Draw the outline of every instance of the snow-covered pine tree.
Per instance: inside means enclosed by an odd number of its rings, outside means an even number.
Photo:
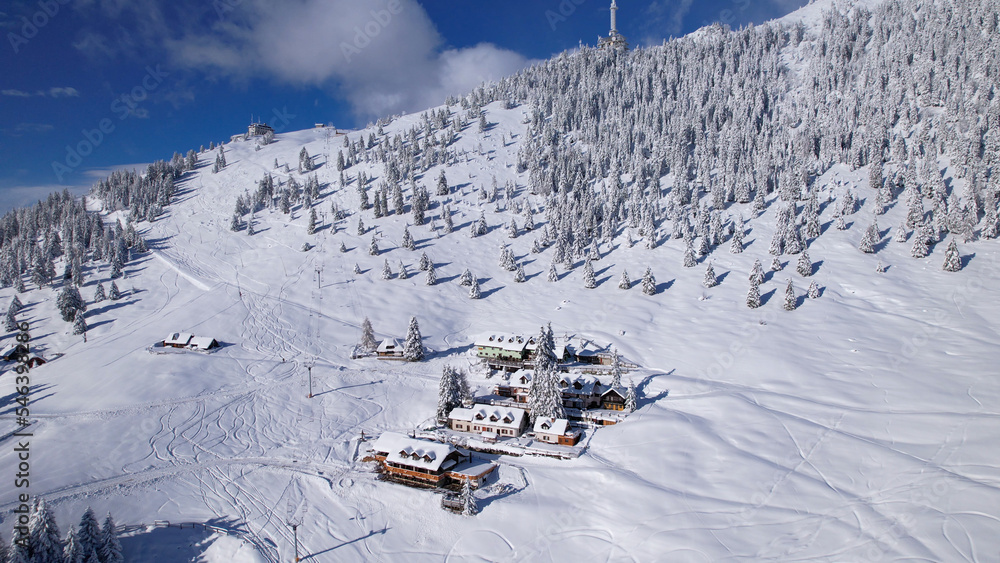
[[[445,196],[449,194],[449,188],[444,169],[442,169],[437,181],[437,189],[436,194],[439,196]]]
[[[463,516],[474,516],[478,511],[477,503],[471,487],[471,479],[466,478],[463,481],[462,491],[460,500],[463,508]]]
[[[411,361],[418,361],[423,359],[423,351],[422,338],[416,317],[411,317],[404,345],[403,355],[406,360]]]
[[[476,222],[471,230],[474,236],[481,236],[487,234],[488,230],[488,226],[485,217],[484,212],[481,212],[479,219]]]
[[[565,413],[562,401],[562,394],[557,381],[556,362],[557,360],[554,353],[554,339],[550,325],[541,328],[539,335],[536,341],[535,369],[528,395],[527,401],[532,423],[539,417],[565,418]]]
[[[879,273],[884,273],[885,271],[885,267],[880,259],[877,263],[876,268],[876,272]]]
[[[433,264],[429,264],[426,270],[425,280],[425,284],[429,286],[433,286],[437,283],[437,279],[435,270]]]
[[[784,302],[783,307],[786,311],[790,311],[796,309],[796,296],[794,290],[793,284],[791,279],[789,279],[786,287],[785,298]]]
[[[19,543],[13,542],[10,550],[9,563],[32,563],[29,548],[27,543]]]
[[[734,254],[738,254],[743,252],[743,228],[742,224],[738,224],[735,229],[735,230],[731,239],[730,252]]]
[[[683,257],[683,267],[692,267],[696,265],[697,261],[694,250],[691,244],[687,244]]]
[[[379,255],[380,250],[379,249],[375,235],[373,235],[370,244],[369,249],[369,253],[371,256],[375,256]]]
[[[424,251],[419,259],[418,268],[421,271],[427,271],[428,269],[433,267],[433,264]]]
[[[512,239],[517,238],[518,234],[518,228],[516,222],[516,220],[512,218],[508,226],[508,238]]]
[[[28,529],[31,558],[32,562],[56,563],[63,561],[63,548],[59,530],[54,517],[43,498],[35,504],[33,512],[29,518]]]
[[[642,281],[642,292],[647,295],[655,295],[657,291],[655,279],[651,271],[651,267],[647,267],[644,273]]]
[[[362,272],[361,268],[360,268],[359,264],[356,263],[353,270],[354,274],[361,274]]]
[[[952,238],[945,252],[945,259],[943,265],[943,270],[950,272],[956,272],[961,270],[962,266],[960,254],[955,240]]]
[[[619,289],[627,290],[631,288],[631,281],[628,274],[627,270],[623,269],[618,286]]]
[[[835,228],[838,230],[846,230],[847,226],[843,215],[838,215],[835,220]]]
[[[118,538],[118,534],[113,518],[109,512],[101,528],[101,544],[98,550],[98,555],[102,563],[123,563],[124,561],[122,546]]]
[[[77,335],[84,334],[88,329],[88,327],[84,317],[85,313],[81,310],[77,310],[74,318],[73,325],[72,334]]]
[[[451,365],[445,365],[442,369],[442,375],[439,382],[439,392],[437,408],[437,418],[439,422],[446,422],[451,411],[461,405],[461,401],[460,392],[456,378],[456,371]]]
[[[611,367],[611,374],[612,378],[611,383],[611,388],[617,388],[621,386],[622,369],[620,356],[616,348],[612,350]]]
[[[874,245],[878,242],[879,237],[876,224],[873,223],[866,231],[861,240],[859,247],[860,250],[865,253],[874,253],[875,251]]]
[[[804,277],[811,276],[813,272],[813,266],[807,251],[803,251],[799,256],[796,269],[799,274]]]
[[[746,303],[749,308],[754,309],[760,307],[760,297],[759,282],[757,278],[751,277]]]
[[[915,235],[913,238],[913,244],[911,248],[911,256],[914,258],[925,258],[929,253],[929,248],[925,238],[926,234],[923,226]]]
[[[472,275],[470,271],[466,268],[462,273],[459,278],[459,286],[471,286],[474,280]]]
[[[64,321],[72,323],[78,310],[86,310],[85,304],[77,288],[71,284],[65,284],[57,299],[57,306]]]
[[[83,563],[84,557],[80,544],[77,538],[77,533],[76,528],[70,526],[63,545],[63,557],[62,561],[66,563]],[[7,561],[4,556],[0,561]]]
[[[714,287],[719,284],[714,269],[712,262],[710,261],[706,269],[704,277],[703,284],[706,288],[710,288]]]
[[[820,297],[820,290],[818,285],[816,281],[812,281],[808,289],[808,295],[810,299],[815,299]]]
[[[625,410],[630,413],[635,412],[637,405],[637,395],[634,383],[630,377],[625,398]]]
[[[783,269],[783,265],[779,258],[775,257],[772,261],[771,267],[771,271],[780,271]]]
[[[392,279],[392,272],[387,259],[385,259],[383,268],[381,274],[381,279],[388,280]]]
[[[409,275],[404,262],[401,259],[399,262],[399,269],[398,278],[402,280],[404,279],[408,279]]]
[[[908,233],[905,221],[897,227],[895,232],[894,241],[898,243],[905,243],[908,238]]]
[[[505,245],[501,247],[499,262],[500,267],[508,271],[512,271],[516,270],[515,256],[514,255],[510,248]]]
[[[596,281],[595,274],[591,260],[587,258],[584,265],[584,287],[588,289],[592,289],[596,288]]]
[[[513,280],[516,283],[522,283],[526,281],[525,273],[522,265],[518,264],[515,273]]]
[[[749,277],[750,281],[755,281],[758,285],[764,282],[765,277],[763,268],[761,263],[759,259],[756,259],[754,263]]]
[[[477,279],[473,279],[470,285],[470,289],[469,294],[470,299],[481,299],[481,292],[478,280]]]
[[[547,277],[547,281],[551,282],[555,282],[559,281],[559,278],[555,263],[550,263],[550,266]]]
[[[362,323],[362,334],[358,346],[359,349],[364,352],[369,354],[375,351],[378,346],[378,343],[375,338],[373,328],[369,318],[365,317]]]
[[[109,292],[108,293],[108,298],[113,301],[116,301],[121,298],[121,294],[117,285],[114,279],[111,283]]]
[[[310,208],[308,219],[307,228],[307,234],[311,235],[316,232],[318,218],[316,212],[315,208]]]
[[[14,332],[18,329],[16,318],[13,310],[9,308],[5,314],[4,325],[4,330],[7,332]]]
[[[86,554],[99,548],[102,542],[101,537],[101,530],[95,514],[89,506],[81,518],[76,536],[79,543],[82,554]]]
[[[406,249],[411,251],[415,250],[415,244],[413,238],[410,233],[408,226],[404,226],[404,231],[401,246]]]

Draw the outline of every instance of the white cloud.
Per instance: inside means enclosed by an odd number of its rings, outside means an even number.
[[[75,88],[71,87],[54,87],[49,89],[48,95],[54,98],[63,97],[79,97],[79,92]]]
[[[172,65],[240,82],[259,77],[270,78],[296,86],[319,86],[346,99],[359,117],[366,119],[393,113],[418,110],[442,103],[449,94],[464,94],[486,79],[496,79],[525,67],[529,61],[517,53],[488,44],[459,49],[448,49],[425,10],[416,0],[385,0],[362,2],[355,0],[294,0],[287,2],[256,0],[223,2],[227,9],[206,18],[219,17],[209,28],[189,22],[181,29],[163,24],[154,42],[164,49]],[[88,34],[78,47],[87,50],[105,50],[105,40]],[[130,4],[106,0],[100,7],[108,16],[116,16]],[[151,27],[146,27],[139,36],[149,37]],[[152,21],[163,21],[160,14]]]
[[[0,94],[7,96],[22,97],[31,97],[33,96],[44,97],[48,96],[53,98],[66,97],[78,97],[79,93],[74,87],[52,87],[47,91],[43,90],[39,90],[32,94],[25,91],[14,89],[7,89],[0,91]]]

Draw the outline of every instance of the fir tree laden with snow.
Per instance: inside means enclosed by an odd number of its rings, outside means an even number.
[[[77,335],[85,334],[88,329],[88,327],[84,317],[85,313],[81,310],[77,310],[74,318],[72,334]]]
[[[555,263],[551,263],[550,266],[547,278],[547,282],[555,282],[559,281],[559,278]]]
[[[471,299],[481,299],[481,292],[478,280],[474,278],[470,286],[469,297]]]
[[[462,491],[460,499],[463,509],[463,516],[472,516],[478,513],[478,509],[476,500],[471,487],[471,479],[466,477],[463,481]]]
[[[429,264],[429,265],[426,271],[425,280],[425,284],[429,286],[433,286],[437,283],[437,279],[435,271],[433,264]]]
[[[945,252],[945,259],[943,265],[943,271],[956,272],[961,270],[962,266],[960,254],[955,240],[953,238],[950,242]]]
[[[813,272],[813,267],[807,251],[803,251],[799,256],[796,269],[799,274],[804,277],[811,276]]]
[[[651,271],[651,268],[647,267],[644,273],[642,280],[642,292],[646,295],[655,295],[657,291],[655,279]]]
[[[620,357],[616,348],[612,350],[611,367],[611,374],[612,378],[611,383],[611,388],[617,388],[621,386],[622,369]]]
[[[714,269],[713,264],[709,261],[704,277],[703,284],[706,288],[710,288],[714,287],[718,285],[718,281]]]
[[[73,322],[76,316],[76,311],[86,310],[85,304],[77,288],[71,284],[65,284],[57,299],[57,306],[64,321],[69,322]]]
[[[467,269],[465,269],[459,278],[459,286],[471,286],[474,280],[471,272]]]
[[[101,563],[123,563],[124,559],[120,542],[117,536],[117,532],[113,517],[109,512],[101,528],[101,544],[98,553]]]
[[[554,340],[551,325],[541,328],[536,347],[535,370],[527,400],[532,424],[539,417],[565,418],[565,413],[562,401],[562,394],[558,384],[556,365],[557,360],[554,351]]]
[[[628,274],[627,270],[623,269],[618,286],[618,288],[623,290],[627,290],[631,288],[631,281]]]
[[[754,309],[760,307],[760,291],[759,287],[760,283],[756,277],[751,277],[746,303],[749,308]]]
[[[786,287],[785,298],[784,302],[783,307],[786,311],[790,311],[796,309],[796,296],[794,290],[793,284],[791,279],[789,279]]]
[[[44,500],[39,500],[36,504],[28,522],[29,543],[32,562],[56,563],[63,561],[63,548],[59,530],[54,517]]]
[[[626,393],[624,406],[627,411],[631,413],[636,411],[637,405],[637,396],[636,389],[634,383],[630,378],[628,387]]]
[[[808,289],[807,293],[810,299],[816,299],[820,297],[820,290],[818,285],[816,281],[812,281]]]
[[[370,354],[376,350],[378,345],[374,335],[373,327],[369,318],[365,317],[362,324],[362,335],[358,347],[362,352]]]
[[[588,289],[592,289],[596,288],[596,281],[593,266],[591,261],[588,257],[585,262],[584,269],[584,287]]]
[[[449,365],[445,365],[442,370],[442,375],[439,384],[439,391],[437,411],[437,417],[438,421],[443,422],[447,421],[449,415],[452,410],[461,406],[462,402],[459,385],[457,379],[456,369]]]
[[[423,359],[424,355],[421,335],[416,317],[411,317],[404,345],[403,355],[406,360],[411,361],[418,361]]]

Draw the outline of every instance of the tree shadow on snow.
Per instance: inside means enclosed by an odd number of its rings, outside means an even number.
[[[762,294],[760,298],[760,303],[762,307],[767,304],[777,291],[776,289],[772,289],[772,290],[766,293]]]
[[[663,283],[657,284],[656,289],[657,293],[661,293],[667,291],[677,280],[673,279]],[[641,278],[639,278],[639,282],[641,286]]]
[[[963,269],[970,264],[971,260],[976,257],[976,253],[971,253],[971,254],[960,256],[961,265]]]
[[[721,284],[726,278],[730,275],[731,271],[727,271],[720,274],[717,274],[716,277],[717,282]]]
[[[483,299],[487,298],[492,295],[504,288],[504,286],[501,286],[487,290],[481,290],[481,298]]]
[[[649,404],[655,403],[659,400],[668,396],[669,389],[665,389],[659,393],[649,396],[645,391],[655,375],[645,378],[636,386],[636,403],[637,409]],[[671,370],[671,371],[660,375],[672,375],[675,370]]]

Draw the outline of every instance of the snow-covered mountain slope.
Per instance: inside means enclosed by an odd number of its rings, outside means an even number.
[[[172,200],[156,221],[136,224],[150,249],[126,263],[122,302],[91,302],[97,280],[107,281],[107,266],[87,265],[88,342],[72,334],[54,306],[59,286],[21,293],[36,348],[52,361],[33,370],[31,492],[51,501],[64,528],[88,505],[113,512],[119,523],[203,522],[246,533],[263,561],[291,558],[292,534],[284,519],[289,498],[307,497],[308,511],[298,534],[302,553],[326,560],[781,560],[986,559],[997,550],[1000,453],[993,447],[1000,387],[994,376],[1000,324],[1000,250],[995,240],[950,233],[921,259],[910,257],[917,232],[905,227],[906,243],[893,241],[909,213],[908,196],[927,187],[929,209],[939,182],[918,166],[930,160],[948,199],[995,188],[956,152],[938,106],[917,107],[910,130],[901,123],[888,128],[907,143],[899,154],[886,150],[886,212],[878,215],[867,150],[819,143],[815,161],[786,164],[785,153],[766,152],[778,180],[754,183],[763,205],[711,193],[728,184],[724,155],[708,160],[700,148],[715,142],[695,133],[690,154],[677,156],[673,134],[648,142],[634,129],[593,130],[568,105],[601,107],[602,100],[549,97],[527,87],[531,71],[505,95],[481,108],[487,127],[477,125],[483,91],[455,104],[343,134],[326,128],[281,134],[269,146],[243,140],[225,144],[226,167],[213,174],[210,151],[178,179]],[[579,459],[501,458],[500,480],[514,485],[513,495],[496,487],[480,490],[481,514],[469,519],[442,511],[433,493],[381,482],[359,458],[361,432],[406,431],[432,422],[443,365],[470,368],[474,387],[486,393],[494,382],[472,365],[471,342],[493,329],[533,333],[550,321],[555,332],[613,345],[641,368],[631,373],[640,391],[639,409],[622,424],[596,429]],[[430,357],[420,364],[351,359],[364,317],[370,318],[379,337],[403,337],[410,316],[417,316]],[[783,270],[771,272],[770,246],[792,202],[804,223],[814,209],[821,234],[803,237],[813,268],[809,278],[795,272],[799,255],[780,255]],[[213,354],[150,354],[146,348],[177,330],[214,337],[224,346]],[[719,217],[723,242],[684,268],[685,236],[671,236],[675,221],[697,246],[704,236],[695,209]],[[406,199],[404,213],[385,215],[359,209],[360,173],[369,178],[368,197],[397,181]],[[318,229],[310,235],[302,200],[282,214],[279,198],[292,179],[302,187],[316,174]],[[176,541],[168,529],[124,537],[126,552],[149,559],[148,544],[176,550],[171,542],[212,542],[209,532]],[[230,228],[237,197],[252,203],[266,174],[276,189],[252,216],[254,234]],[[782,47],[790,88],[800,88],[803,69],[786,61],[811,55],[810,36]],[[766,267],[760,308],[747,308],[748,276],[756,259]],[[590,236],[599,242],[595,289],[584,288],[583,269]],[[428,190],[427,223],[416,225],[408,166],[415,185]],[[527,275],[524,284],[498,265],[502,245],[509,245]],[[219,540],[206,557],[254,560],[230,540]],[[17,428],[6,371],[0,436]],[[813,172],[796,198],[785,199],[786,170]],[[482,283],[482,299],[472,300],[457,278],[467,267]],[[943,271],[946,245],[957,238],[963,269]],[[424,252],[434,262],[438,283],[428,287],[416,265]],[[648,266],[656,278],[658,293],[645,296],[637,283]],[[731,253],[727,225],[745,231],[743,253]],[[878,236],[871,254],[858,250],[866,231],[877,220]],[[0,497],[6,525],[17,491],[5,488]],[[986,227],[988,196],[976,206],[977,235]],[[849,189],[860,202],[836,223]],[[788,279],[796,291],[795,310],[783,310]],[[571,254],[557,261],[558,282],[547,281],[554,253]],[[317,169],[297,172],[303,148]],[[14,467],[16,453],[4,447],[0,467]],[[603,135],[633,139],[620,145],[595,143]],[[448,195],[435,195],[440,171],[445,170]],[[405,227],[415,239],[415,251],[401,248]],[[702,285],[710,262],[720,285]],[[850,166],[837,159],[860,154],[866,165]],[[631,290],[617,287],[623,269],[633,278]],[[470,236],[481,214],[490,231]],[[662,156],[664,174],[643,177]],[[531,208],[535,229],[526,232],[524,207]],[[812,280],[822,292],[815,300],[804,295]],[[306,399],[309,363],[316,397]],[[453,232],[444,229],[445,204],[452,214]],[[765,154],[751,141],[743,141],[747,154]],[[653,248],[645,244],[648,221],[653,222]],[[606,70],[599,53],[582,53]],[[656,52],[634,53],[636,66]],[[344,186],[336,162],[345,154]],[[565,242],[567,230],[586,243]],[[394,279],[380,276],[387,260]],[[533,254],[534,241],[552,243]],[[397,279],[401,262],[411,276]]]

